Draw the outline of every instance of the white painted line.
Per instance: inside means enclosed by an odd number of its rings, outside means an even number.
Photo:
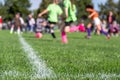
[[[2,80],[6,80],[7,77],[17,78],[17,77],[30,78],[32,77],[28,75],[30,74],[26,73],[22,73],[18,71],[14,70],[8,70],[10,71],[5,71],[0,73],[0,78],[2,78]]]
[[[2,74],[0,76],[2,77],[9,76],[16,77],[20,75],[20,73],[14,70],[15,71],[8,71],[2,72]]]
[[[113,78],[120,79],[120,74],[112,73],[100,73],[96,74],[92,73],[81,74],[77,74],[75,75],[71,74],[61,73],[62,74],[57,74],[56,80],[58,78],[72,78],[76,79],[77,78],[84,79],[88,78],[86,79],[93,79],[91,80],[95,79],[106,80],[111,80]],[[12,71],[7,71],[0,73],[0,78],[4,80],[5,79],[7,78],[5,77],[9,77],[7,76],[15,78],[20,77],[27,78],[25,79],[30,78],[32,77],[32,79],[30,80],[34,79],[33,80],[37,77],[33,77],[28,74],[26,73],[22,73],[14,70]]]
[[[114,78],[119,78],[120,80],[120,74],[112,73],[100,73],[96,74],[92,73],[80,74],[72,75],[74,74],[68,74],[63,73],[56,75],[59,77],[71,78],[75,78],[86,79],[86,78],[89,79],[105,79],[103,80],[109,79],[107,80]]]
[[[50,69],[50,67],[49,69],[45,63],[45,61],[44,61],[39,57],[35,54],[38,53],[33,50],[33,49],[25,40],[21,35],[19,35],[19,39],[22,46],[24,50],[27,55],[29,60],[33,67],[33,71],[35,71],[34,75],[31,77],[36,78],[44,79],[47,78],[55,78],[56,76],[56,74],[54,73],[55,72]]]

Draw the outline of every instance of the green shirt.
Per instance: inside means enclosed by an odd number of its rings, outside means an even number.
[[[66,22],[75,21],[77,20],[76,13],[77,9],[76,11],[76,7],[73,3],[73,7],[72,5],[70,1],[71,0],[64,0],[64,7],[67,8],[68,8],[68,19],[67,17]]]
[[[48,17],[49,15],[48,19],[49,21],[54,22],[58,22],[58,15],[61,15],[63,12],[59,5],[55,4],[50,4],[47,8],[48,12],[49,10],[49,14]]]

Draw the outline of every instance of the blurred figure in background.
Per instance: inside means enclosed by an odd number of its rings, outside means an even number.
[[[114,36],[114,34],[117,38],[119,34],[119,26],[115,20],[110,26],[109,32],[111,36]]]
[[[109,13],[107,17],[107,27],[109,30],[111,23],[112,25],[113,21],[115,21],[115,16],[114,16],[112,11],[109,11]]]
[[[22,19],[22,14],[20,14],[20,15],[21,27],[20,26],[21,32],[25,31],[25,23],[23,17]]]
[[[47,22],[44,18],[38,17],[36,21],[36,29],[35,30],[36,34],[36,38],[42,38],[43,34],[42,34],[44,29],[45,29],[46,24],[47,26]]]
[[[36,33],[40,32],[41,34],[43,32],[43,28],[47,25],[47,21],[43,18],[38,17],[36,21]]]
[[[29,19],[29,14],[26,18],[26,26],[25,31],[27,31],[25,32],[30,31]]]
[[[106,31],[107,32],[108,31],[107,26],[107,22],[104,20],[102,20],[101,23],[102,29]]]
[[[12,22],[11,30],[10,31],[11,35],[13,32],[14,30],[16,34],[16,31],[19,35],[21,32],[20,27],[21,27],[20,14],[21,13],[17,13],[15,16],[15,17]]]
[[[2,30],[2,25],[3,23],[2,16],[0,16],[0,30]]]
[[[30,32],[34,32],[35,30],[35,19],[34,19],[32,14],[29,14],[28,18],[29,17],[28,23],[29,21]]]

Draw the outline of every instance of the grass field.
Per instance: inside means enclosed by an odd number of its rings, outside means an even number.
[[[55,40],[52,39],[51,35],[47,34],[44,35],[42,39],[38,39],[34,38],[34,34],[30,33],[22,34],[22,37],[26,42],[29,46],[27,48],[31,47],[35,52],[35,54],[40,60],[33,58],[28,57],[29,53],[25,52],[20,42],[20,37],[16,34],[12,34],[12,35],[7,31],[0,31],[0,80],[49,80],[120,80],[120,37],[113,37],[109,40],[105,40],[107,39],[103,36],[97,36],[93,35],[91,40],[86,39],[83,37],[87,34],[83,33],[68,33],[69,43],[70,44],[63,44],[61,43],[60,34],[59,32],[56,32],[58,38]],[[35,61],[40,61],[44,63],[52,72],[54,72],[55,77],[49,77],[43,78],[33,77],[36,72],[35,71],[33,67],[34,67]],[[39,65],[44,67],[45,70],[44,64]],[[31,62],[30,58],[34,60]],[[43,74],[47,74],[47,72],[45,73]]]

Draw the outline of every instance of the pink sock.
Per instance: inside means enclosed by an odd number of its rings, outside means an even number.
[[[62,35],[62,42],[64,43],[68,43],[67,37],[65,32],[63,30]]]
[[[78,31],[78,27],[76,26],[74,26],[70,28],[70,32],[73,32]]]

